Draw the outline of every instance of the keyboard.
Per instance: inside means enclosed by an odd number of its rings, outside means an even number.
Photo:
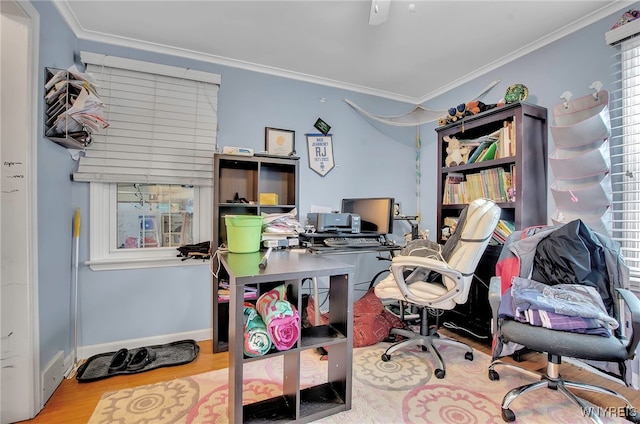
[[[357,248],[364,247],[377,247],[381,246],[381,242],[375,238],[355,238],[347,237],[345,238],[339,237],[335,238],[325,238],[323,241],[326,246],[331,247],[353,247]]]

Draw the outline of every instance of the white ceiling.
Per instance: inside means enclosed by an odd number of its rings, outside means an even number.
[[[586,0],[506,1],[417,1],[392,0],[388,12],[388,20],[378,25],[368,25],[373,0],[276,1],[272,0],[244,1],[135,0],[121,1],[105,0],[85,1],[61,0],[54,2],[79,38],[168,53],[216,63],[340,87],[393,99],[419,104],[456,86],[615,12],[630,8],[635,2]],[[415,11],[409,11],[411,3]]]

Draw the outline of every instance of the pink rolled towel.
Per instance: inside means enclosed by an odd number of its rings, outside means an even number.
[[[294,305],[286,300],[286,289],[285,285],[281,285],[261,295],[256,302],[256,309],[265,323],[273,344],[279,351],[291,349],[300,337],[300,321],[298,312]]]

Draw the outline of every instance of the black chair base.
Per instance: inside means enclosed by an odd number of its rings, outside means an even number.
[[[380,357],[385,363],[391,359],[391,354],[406,347],[418,345],[424,350],[429,352],[435,361],[434,375],[439,379],[443,379],[446,374],[446,370],[444,362],[435,345],[439,344],[463,348],[466,352],[464,358],[470,361],[473,360],[473,349],[466,344],[452,339],[440,338],[435,327],[429,329],[427,318],[428,312],[426,307],[423,307],[421,315],[421,330],[420,334],[414,332],[409,330],[397,328],[392,328],[389,336],[398,335],[407,339],[400,341],[390,346]]]
[[[628,421],[639,424],[640,420],[637,411],[625,397],[617,392],[606,388],[586,383],[564,380],[559,373],[559,366],[561,362],[561,358],[555,355],[548,355],[549,358],[545,374],[541,376],[541,380],[533,383],[515,388],[511,390],[504,396],[501,407],[502,411],[502,417],[505,422],[511,422],[515,420],[516,415],[509,407],[519,396],[531,391],[546,388],[559,391],[565,395],[575,404],[580,407],[585,416],[588,414],[589,418],[595,423],[602,423],[596,412],[598,408],[592,406],[569,390],[570,388],[614,396],[622,400],[625,404],[624,409],[625,417]],[[495,369],[496,366],[506,366],[521,371],[525,371],[523,368],[500,360],[495,360],[490,364],[488,373],[490,381],[496,381],[500,379],[499,375]]]

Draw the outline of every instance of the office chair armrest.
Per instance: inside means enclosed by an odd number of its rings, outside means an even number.
[[[630,335],[628,349],[630,359],[636,351],[640,338],[640,299],[630,290],[620,288],[616,288],[616,290],[624,302],[630,313],[632,329],[632,334]]]
[[[497,334],[498,315],[501,299],[501,277],[497,276],[493,276],[490,280],[488,295],[488,298],[492,313],[492,322],[491,324],[492,334]]]
[[[406,282],[404,276],[404,268],[424,268],[430,271],[436,272],[451,279],[455,283],[455,287],[450,289],[448,293],[437,299],[438,302],[446,301],[453,297],[457,296],[462,288],[462,274],[449,266],[446,262],[432,258],[415,256],[399,256],[392,259],[391,270],[399,289],[405,298],[410,301],[422,304],[424,303],[424,299],[414,296]]]

